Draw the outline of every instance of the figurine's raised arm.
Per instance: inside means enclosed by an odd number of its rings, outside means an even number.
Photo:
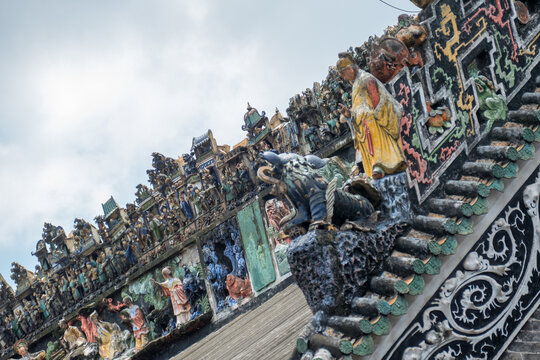
[[[167,287],[166,286],[166,282],[161,283],[152,278],[153,279],[149,279],[156,288],[159,287],[162,292],[164,296],[170,296],[170,293]]]
[[[184,291],[182,282],[180,279],[173,277],[171,270],[167,267],[162,269],[162,274],[165,279],[165,281],[161,283],[157,282],[153,279],[150,279],[152,283],[160,286],[165,296],[170,296],[174,314],[176,317],[177,327],[190,320],[190,311],[191,307]]]

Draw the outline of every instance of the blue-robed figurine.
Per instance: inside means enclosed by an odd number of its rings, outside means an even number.
[[[131,241],[130,241],[127,246],[126,250],[125,251],[125,256],[127,260],[130,265],[135,265],[133,264],[137,263],[137,259],[134,252],[132,248]]]
[[[182,194],[180,198],[180,206],[182,211],[188,220],[192,220],[194,216],[193,217],[193,212],[190,204],[185,199],[184,195]]]

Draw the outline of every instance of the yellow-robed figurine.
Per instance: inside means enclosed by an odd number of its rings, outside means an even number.
[[[401,143],[400,132],[400,124],[402,112],[402,107],[388,92],[382,84],[372,75],[358,68],[351,56],[344,56],[339,59],[336,65],[341,77],[346,81],[353,81],[352,98],[352,108],[350,109],[340,103],[340,111],[349,121],[352,129],[355,149],[360,152],[365,173],[371,178],[378,179],[387,174],[393,174],[404,171],[407,166]]]

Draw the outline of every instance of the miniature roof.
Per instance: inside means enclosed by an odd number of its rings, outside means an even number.
[[[112,196],[102,205],[102,207],[104,212],[104,216],[106,217],[112,213],[115,209],[119,208],[118,204],[116,202]]]
[[[41,239],[37,241],[36,246],[36,251],[32,252],[31,251],[32,255],[37,256],[42,255],[46,255],[48,254],[48,250],[43,239]]]
[[[207,141],[210,141],[212,137],[212,133],[211,130],[207,130],[204,134],[198,137],[194,137],[192,143],[192,149],[196,147],[201,145]]]
[[[243,126],[243,130],[250,129],[251,129],[259,125],[261,121],[265,118],[265,114],[264,110],[260,115],[257,109],[252,107],[251,106],[248,101],[247,110],[247,111],[244,116],[244,121],[245,125]]]

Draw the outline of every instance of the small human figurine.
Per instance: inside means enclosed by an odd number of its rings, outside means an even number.
[[[123,241],[122,243],[124,247],[125,251],[124,254],[126,261],[126,262],[130,268],[131,267],[137,263],[137,258],[135,254],[134,248],[131,241],[127,242],[128,241]]]
[[[105,223],[103,217],[98,215],[94,219],[96,223],[98,226],[98,233],[102,238],[105,242],[109,242],[109,236],[107,228],[105,227]]]
[[[194,209],[195,209],[196,217],[201,215],[204,211],[202,207],[202,203],[201,200],[202,200],[199,188],[195,187],[192,187],[190,196]]]
[[[182,210],[183,213],[187,219],[191,221],[193,218],[193,211],[190,204],[186,201],[185,197],[182,193],[180,196],[180,206]]]
[[[24,335],[28,334],[31,330],[26,317],[24,316],[23,312],[19,309],[18,308],[15,312],[14,324],[14,328],[20,329]]]
[[[45,351],[41,351],[37,353],[32,354],[28,352],[28,341],[21,339],[16,342],[14,346],[14,349],[17,354],[20,355],[22,360],[42,360],[46,359],[46,355]]]
[[[249,173],[245,165],[241,160],[236,166],[236,174],[238,178],[241,189],[242,190],[238,192],[244,192],[248,191],[248,188],[251,183],[251,181],[249,177]],[[256,170],[256,168],[253,169]]]
[[[302,135],[305,143],[309,143],[309,139],[308,135],[309,131],[309,127],[307,123],[303,122],[300,123],[300,127],[302,130]],[[311,147],[311,144],[310,145]]]
[[[162,231],[162,224],[157,215],[156,215],[152,213],[150,215],[150,229],[154,239],[154,242],[160,242],[163,236]]]
[[[102,261],[101,259],[102,257],[100,253],[96,258],[96,260],[91,260],[90,263],[93,268],[94,268],[97,275],[97,280],[96,287],[98,288],[103,285],[106,281],[106,275],[104,271]]]
[[[290,213],[290,211],[283,201],[281,201],[275,198],[273,198],[265,202],[265,211],[267,218],[270,232],[272,237],[274,241],[274,246],[277,246],[280,242],[280,220]]]
[[[204,168],[206,169],[203,169],[201,174],[202,178],[202,184],[204,189],[206,190],[214,186],[215,186],[215,181],[214,177],[210,171],[210,169],[208,168]]]
[[[125,252],[123,248],[119,247],[115,249],[111,264],[112,264],[115,272],[116,272],[117,276],[121,276],[124,275],[127,269],[127,264],[125,258]]]
[[[85,294],[89,294],[90,292],[90,287],[88,282],[87,281],[87,277],[84,271],[84,268],[80,268],[79,271],[78,278],[79,288],[82,288],[83,291],[80,293]]]
[[[149,236],[149,231],[147,227],[142,218],[139,218],[136,223],[135,227],[139,240],[145,249],[151,247],[151,240]]]
[[[180,279],[173,277],[171,270],[167,267],[162,269],[162,274],[166,281],[159,283],[152,279],[151,282],[160,286],[165,296],[170,296],[173,308],[173,312],[176,317],[176,326],[178,327],[190,320],[190,311],[191,307],[189,303],[183,287],[182,281]]]
[[[60,290],[62,297],[66,304],[66,305],[70,305],[73,301],[73,296],[70,290],[70,282],[66,279],[66,275],[62,275],[59,286],[60,286]]]
[[[131,324],[131,325],[135,339],[135,349],[138,351],[142,349],[148,342],[149,332],[150,331],[146,321],[143,313],[139,306],[133,304],[132,299],[129,295],[123,298],[123,302],[127,308],[122,311],[122,318],[128,318]]]
[[[81,251],[82,247],[80,239],[80,237],[76,235],[74,237],[74,247],[77,254],[79,254]]]
[[[96,323],[91,316],[87,317],[81,316],[83,315],[78,315],[77,318],[81,323],[81,329],[84,333],[86,336],[86,338],[89,343],[93,343],[97,342],[98,335],[98,331]]]
[[[29,327],[32,328],[36,326],[35,322],[33,320],[31,315],[33,312],[32,306],[30,302],[28,300],[24,299],[23,300],[23,315],[22,319],[25,319],[28,324]]]
[[[367,176],[374,179],[382,178],[387,174],[392,174],[404,171],[407,166],[401,143],[400,126],[402,111],[401,105],[391,96],[383,85],[372,75],[360,69],[349,54],[339,59],[336,66],[343,80],[353,82],[352,97],[352,109],[347,108],[344,104],[340,104],[340,111],[350,124],[353,131],[353,137],[355,149],[360,151],[364,170]]]
[[[100,281],[103,281],[103,283],[107,282],[114,278],[114,270],[112,267],[111,263],[111,259],[107,257],[107,254],[103,251],[99,254],[98,259],[98,271],[101,269]]]
[[[236,301],[242,298],[248,297],[252,295],[251,283],[249,277],[245,280],[231,274],[228,274],[226,278],[226,286],[230,297]]]
[[[104,321],[98,319],[98,315],[96,310],[85,319],[88,326],[92,327],[94,334],[94,342],[97,342],[99,350],[99,354],[103,360],[110,360],[114,359],[125,350],[127,345],[122,339],[121,330],[118,324]]]
[[[61,313],[62,313],[63,307],[60,294],[55,286],[54,286],[49,289],[46,294],[49,300],[49,307],[51,311],[51,314],[55,317]]]
[[[46,320],[50,315],[50,309],[48,305],[48,299],[46,295],[44,293],[41,297],[40,302],[40,308]]]
[[[98,272],[97,264],[94,262],[90,263],[89,262],[90,267],[89,269],[90,275],[90,279],[92,283],[92,287],[93,291],[97,290],[99,286],[100,281],[99,276],[99,270]]]
[[[231,203],[235,198],[236,192],[236,190],[232,181],[231,180],[227,180],[222,182],[222,189],[225,194],[225,199],[227,203]]]
[[[81,331],[70,323],[66,322],[64,318],[59,321],[59,327],[65,332],[62,339],[65,345],[67,346],[68,350],[73,350],[87,343],[86,339]]]

